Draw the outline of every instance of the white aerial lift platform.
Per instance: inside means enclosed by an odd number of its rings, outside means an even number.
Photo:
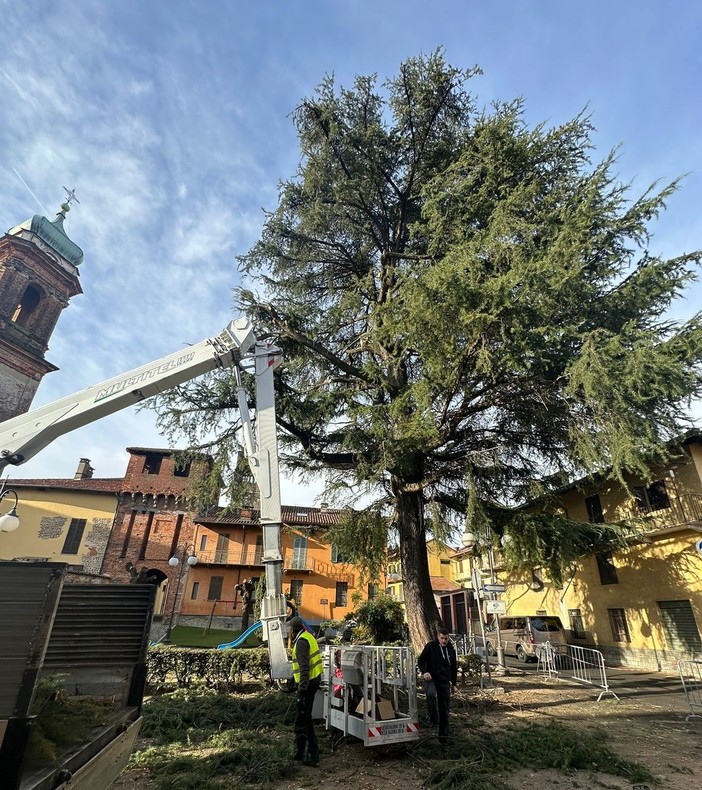
[[[410,648],[402,646],[330,645],[326,647],[324,671],[326,685],[324,697],[324,717],[327,729],[332,728],[361,739],[366,747],[419,740],[416,688],[416,667],[413,653]]]

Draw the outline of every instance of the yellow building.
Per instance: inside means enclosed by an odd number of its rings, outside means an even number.
[[[628,490],[612,481],[573,485],[558,492],[564,514],[574,520],[599,524],[635,518],[639,533],[627,548],[608,554],[584,557],[558,590],[539,569],[508,575],[497,556],[497,575],[508,586],[505,595],[508,616],[543,614],[559,616],[573,644],[598,648],[610,664],[673,671],[679,658],[702,657],[700,630],[702,615],[702,434],[695,432],[687,435],[680,455],[664,467],[652,467],[650,483],[632,476],[627,479]],[[461,568],[463,586],[471,586],[465,551],[454,554],[454,565]]]
[[[0,558],[7,560],[68,562],[71,572],[96,576],[100,574],[103,559],[118,504],[118,495],[122,488],[122,478],[93,480],[84,476],[90,468],[87,459],[82,459],[74,479],[7,479],[4,489],[16,492],[18,500],[17,513],[20,519],[20,527],[12,533],[0,533]],[[14,504],[14,497],[10,494],[4,497],[1,510],[5,513],[7,504]]]
[[[456,550],[449,546],[444,546],[434,539],[429,539],[426,544],[430,578],[436,604],[438,609],[441,595],[461,588],[454,576],[455,565],[453,561]],[[404,606],[404,591],[401,564],[398,551],[394,550],[388,553],[387,574],[387,593]]]

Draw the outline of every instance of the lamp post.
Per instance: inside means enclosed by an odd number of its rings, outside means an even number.
[[[506,674],[506,667],[504,657],[504,652],[501,637],[499,615],[495,612],[497,665],[501,673]],[[491,582],[493,584],[497,583],[492,542],[489,535],[486,540],[488,551],[488,558]],[[481,541],[473,532],[465,531],[462,537],[462,542],[465,548],[472,549],[476,546],[480,545]],[[490,593],[493,599],[497,598],[497,593]],[[479,600],[479,610],[482,614],[482,604]],[[475,589],[475,593],[479,596],[479,590]],[[477,574],[471,574],[474,580]],[[481,628],[482,626],[482,616],[481,618]]]
[[[12,489],[4,489],[4,486],[0,491],[0,502],[9,494],[14,495],[15,502],[11,509],[4,515],[0,517],[0,531],[5,532],[12,532],[18,529],[20,525],[20,520],[17,514],[18,496],[16,492]]]
[[[197,557],[193,554],[194,550],[194,545],[190,544],[182,547],[179,558],[178,551],[168,560],[168,564],[174,568],[179,566],[179,569],[172,602],[171,611],[167,628],[162,642],[165,644],[170,644],[177,600],[184,571],[187,567],[191,567],[197,564]]]

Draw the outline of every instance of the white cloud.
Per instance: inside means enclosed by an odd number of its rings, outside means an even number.
[[[468,67],[479,61],[487,74],[473,85],[482,102],[524,94],[530,119],[572,117],[587,101],[603,131],[597,141],[604,151],[622,140],[621,178],[671,178],[682,172],[693,172],[655,230],[656,246],[670,254],[699,247],[702,153],[697,132],[702,120],[696,78],[702,57],[695,35],[702,13],[690,0],[674,15],[664,8],[637,15],[596,0],[585,10],[565,5],[518,9],[506,20],[498,5],[450,4],[440,12],[420,0],[382,0],[377,8],[313,0],[304,11],[293,4],[186,2],[155,3],[54,0],[1,1],[4,28],[0,67],[3,108],[0,124],[0,221],[10,228],[38,211],[36,201],[13,172],[15,167],[53,219],[65,186],[76,188],[79,201],[65,222],[70,236],[86,251],[80,277],[85,293],[75,298],[59,320],[46,357],[61,369],[45,378],[34,404],[40,405],[217,333],[231,318],[232,289],[237,283],[235,256],[248,250],[260,234],[263,208],[275,208],[278,182],[294,174],[299,154],[290,112],[331,70],[347,86],[354,73],[394,74],[401,59],[445,45],[449,61]],[[151,414],[126,411],[57,441],[20,472],[25,476],[71,476],[80,456],[91,457],[99,475],[120,476],[126,468],[126,445],[162,445]],[[290,484],[297,504],[311,503],[317,488]],[[654,60],[635,42],[654,34],[662,49]],[[600,49],[593,64],[592,41],[599,31],[619,46]],[[650,102],[651,90],[667,109],[660,114]],[[701,290],[690,291],[689,309],[696,309]],[[485,32],[500,29],[500,46]]]

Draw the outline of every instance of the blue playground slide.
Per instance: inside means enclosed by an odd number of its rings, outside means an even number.
[[[231,642],[218,645],[217,649],[222,649],[236,648],[243,644],[250,635],[262,627],[261,621],[257,621],[248,628],[248,629]],[[307,621],[301,618],[306,629],[313,634],[313,630]]]
[[[243,644],[250,635],[262,627],[262,623],[260,621],[256,621],[244,632],[231,642],[218,645],[217,649],[224,649],[235,648]]]

